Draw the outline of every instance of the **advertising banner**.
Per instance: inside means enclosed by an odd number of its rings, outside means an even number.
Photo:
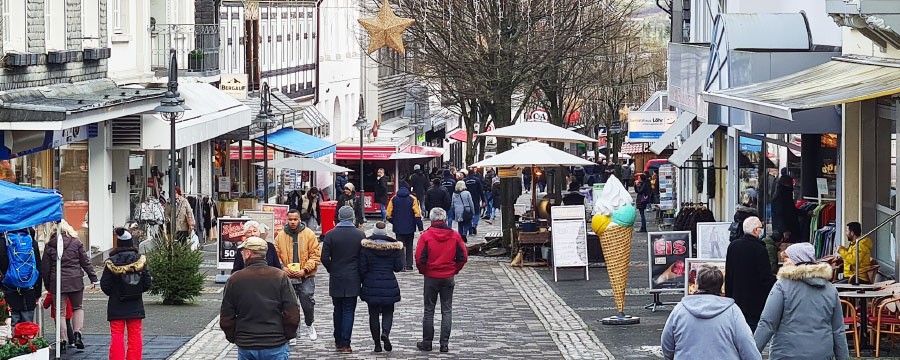
[[[625,142],[653,142],[659,139],[662,135],[677,119],[677,114],[673,111],[631,111],[628,115],[628,136]]]
[[[697,250],[699,252],[695,255],[699,258],[714,259],[725,259],[729,243],[731,222],[702,222],[697,224]]]
[[[271,204],[267,204],[263,203],[265,204],[261,204],[261,211],[266,212],[270,212],[274,213],[274,225],[272,229],[271,234],[273,238],[282,232],[285,225],[287,221],[287,216],[289,209],[288,205]]]
[[[698,290],[696,282],[697,273],[701,266],[714,266],[722,273],[723,279],[725,274],[725,259],[711,259],[689,258],[685,260],[688,277],[684,287],[685,295],[692,295]],[[724,284],[719,294],[724,294]]]
[[[261,224],[265,227],[260,229],[264,239],[269,242],[274,242],[275,232],[275,216],[274,212],[256,211],[248,211],[244,211],[244,216],[256,221]]]
[[[217,269],[222,270],[228,270],[232,269],[233,263],[238,253],[237,246],[243,241],[244,235],[244,225],[251,218],[219,218],[217,226],[219,236],[217,256]]]
[[[651,292],[680,291],[685,287],[685,259],[691,256],[691,235],[689,231],[673,231],[669,232],[654,232],[648,233],[649,280],[649,287]]]

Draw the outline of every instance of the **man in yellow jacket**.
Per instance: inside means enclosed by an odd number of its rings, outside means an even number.
[[[287,216],[287,224],[282,232],[277,235],[274,241],[276,249],[284,271],[290,279],[295,292],[298,298],[303,312],[309,338],[313,340],[317,340],[317,334],[313,325],[314,317],[314,308],[315,276],[317,268],[321,261],[321,246],[314,232],[301,222],[301,216],[299,210],[291,209]],[[300,336],[299,326],[296,335]]]
[[[861,224],[858,222],[852,222],[847,225],[848,229],[846,235],[850,243],[850,247],[840,246],[838,251],[844,262],[844,278],[849,279],[856,274],[855,268],[856,264],[857,247],[859,247],[859,264],[860,270],[859,274],[861,282],[871,282],[871,280],[865,272],[871,265],[871,251],[873,247],[873,242],[868,238],[859,239],[861,232]]]

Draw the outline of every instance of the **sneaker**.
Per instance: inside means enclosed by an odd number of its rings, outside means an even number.
[[[417,350],[429,352],[432,351],[432,344],[429,342],[421,341],[416,343]]]
[[[449,349],[448,344],[441,344],[440,347],[440,352],[445,353],[449,352]]]
[[[313,325],[308,325],[307,328],[308,335],[310,339],[310,340],[314,341],[318,339],[317,333]]]
[[[352,353],[352,351],[351,347],[347,346],[349,347],[344,347],[338,350],[339,353],[346,354]]]
[[[85,347],[84,342],[83,344],[82,336],[81,332],[74,332],[74,339],[73,343],[76,348],[79,349],[84,349]]]

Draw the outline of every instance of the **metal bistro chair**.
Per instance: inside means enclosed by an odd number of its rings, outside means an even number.
[[[873,307],[875,311],[869,314],[867,320],[870,326],[869,333],[874,332],[876,340],[875,345],[875,356],[877,359],[880,355],[880,341],[882,333],[896,335],[900,335],[900,318],[898,310],[898,304],[900,304],[900,298],[896,297],[884,297],[877,302],[877,306]]]
[[[845,334],[852,332],[853,336],[856,355],[858,359],[860,356],[859,334],[858,329],[858,319],[856,309],[853,304],[848,301],[844,300],[840,300],[842,306],[843,312],[844,325],[848,326],[848,330],[845,330]]]

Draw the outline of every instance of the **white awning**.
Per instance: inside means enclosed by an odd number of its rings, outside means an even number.
[[[178,90],[185,102],[185,106],[189,108],[176,123],[176,149],[180,149],[207,140],[251,124],[251,112],[249,107],[213,86],[203,83],[181,83]],[[159,114],[152,114],[143,116],[141,131],[141,140],[142,148],[148,150],[155,150],[170,149],[170,123]]]
[[[876,98],[900,93],[900,65],[893,63],[884,64],[852,58],[836,58],[831,61],[790,75],[745,86],[700,93],[700,98],[708,103],[731,107],[789,120],[793,120],[794,112]]]
[[[696,117],[696,114],[684,110],[678,117],[674,123],[662,134],[658,140],[651,145],[650,151],[658,155],[675,140],[676,136],[682,132]]]
[[[701,124],[698,129],[694,131],[682,145],[668,158],[669,162],[679,167],[684,166],[685,161],[701,146],[705,143],[705,142],[715,131],[719,125],[711,124]]]

